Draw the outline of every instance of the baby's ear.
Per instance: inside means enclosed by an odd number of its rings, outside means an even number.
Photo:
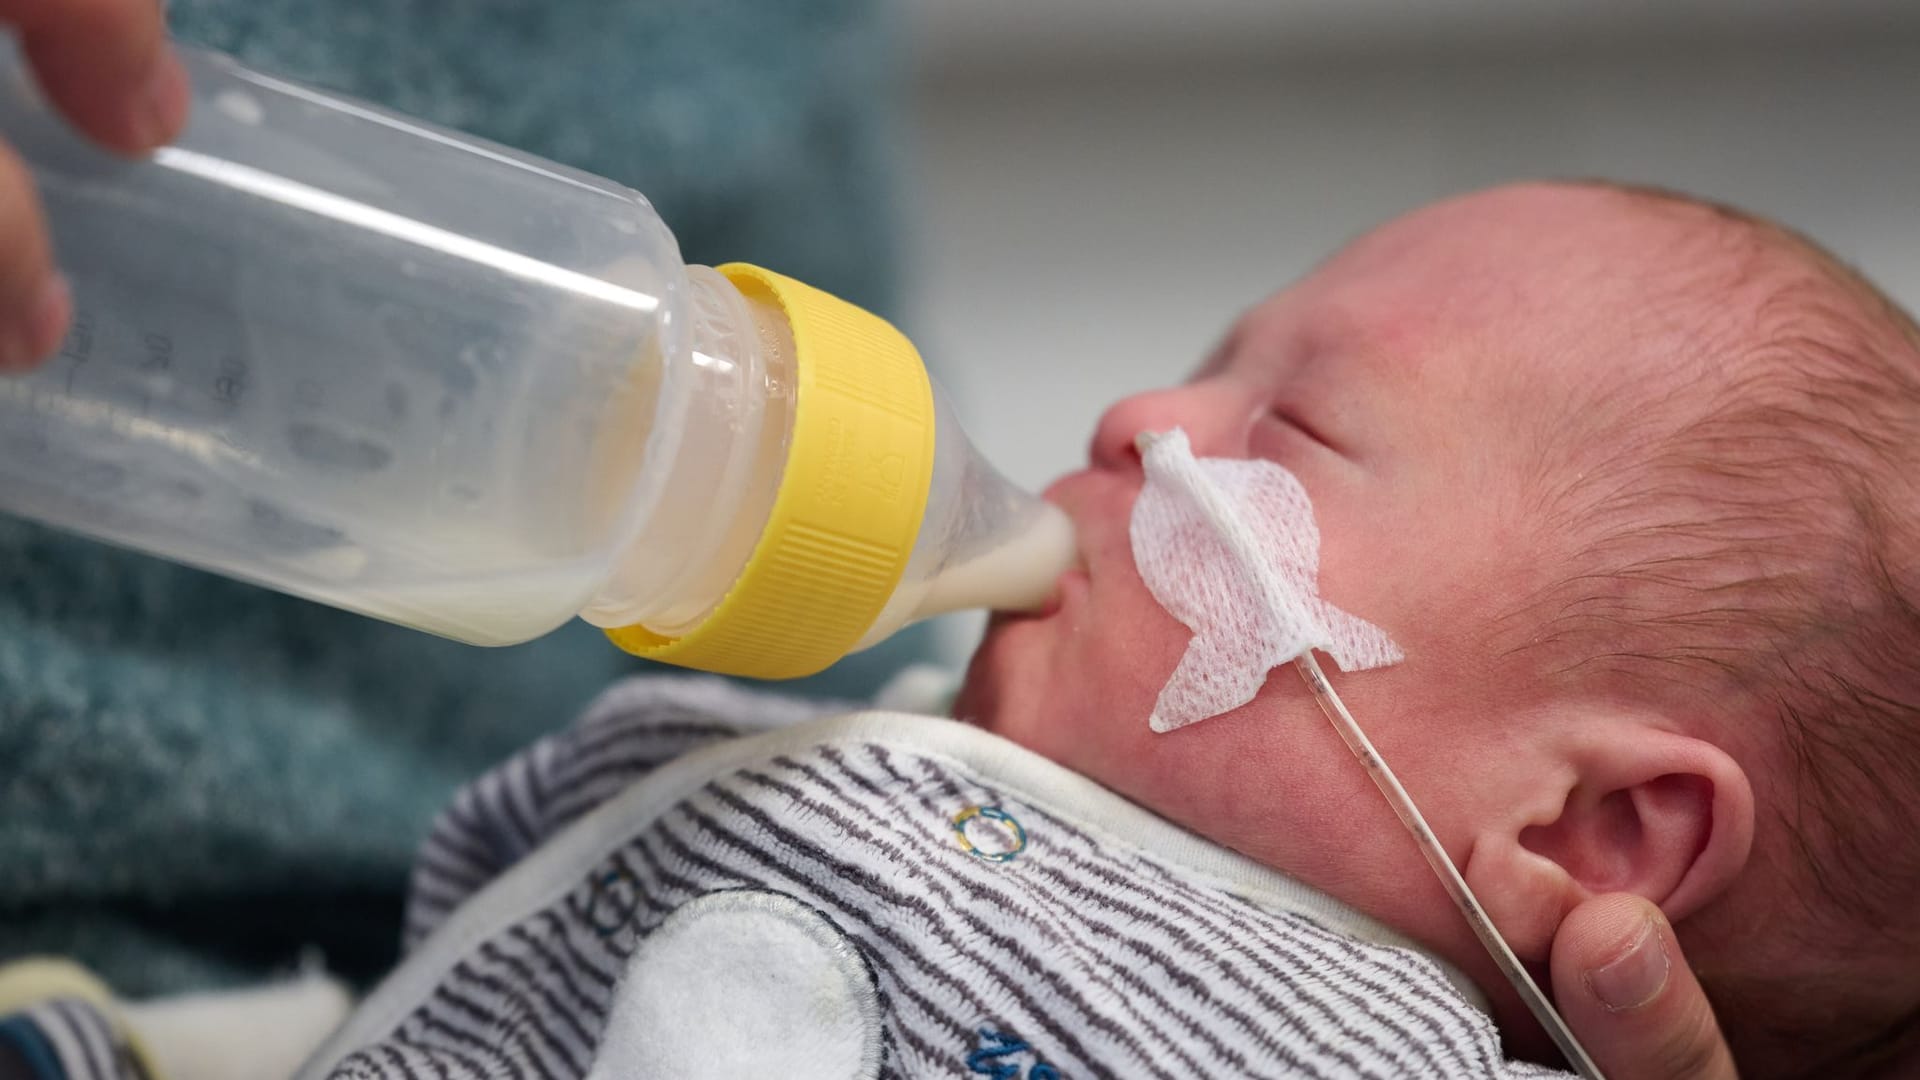
[[[1520,780],[1501,813],[1480,825],[1463,874],[1496,925],[1521,959],[1545,962],[1561,919],[1584,899],[1606,892],[1631,892],[1657,903],[1670,920],[1679,921],[1721,893],[1744,867],[1752,841],[1754,800],[1743,768],[1711,742],[1633,721],[1597,719],[1556,749],[1556,765]]]

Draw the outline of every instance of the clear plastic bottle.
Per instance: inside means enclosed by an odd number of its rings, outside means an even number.
[[[76,323],[56,360],[29,377],[0,380],[0,509],[348,609],[481,645],[524,642],[580,614],[632,649],[691,665],[765,676],[801,675],[938,609],[1039,605],[1073,552],[1066,520],[979,461],[898,331],[849,305],[757,268],[686,266],[671,235],[641,195],[603,180],[190,51],[194,112],[182,138],[139,163],[114,158],[84,143],[44,106],[11,49],[0,60],[0,131],[27,159],[49,212],[58,260],[75,287]],[[721,650],[680,648],[747,607],[762,624]]]

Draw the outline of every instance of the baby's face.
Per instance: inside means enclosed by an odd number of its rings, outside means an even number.
[[[1529,629],[1511,610],[1566,563],[1565,547],[1538,524],[1538,499],[1581,468],[1578,452],[1542,453],[1580,400],[1675,373],[1662,348],[1657,277],[1641,273],[1671,236],[1616,194],[1599,190],[1531,185],[1443,202],[1382,227],[1243,318],[1214,356],[1184,385],[1123,400],[1107,411],[1094,435],[1088,468],[1058,481],[1047,494],[1077,522],[1086,566],[1063,577],[1056,605],[1038,616],[999,616],[974,660],[958,711],[1217,841],[1317,885],[1430,942],[1466,933],[1416,850],[1291,671],[1277,669],[1252,704],[1168,735],[1150,733],[1146,717],[1191,636],[1146,591],[1132,561],[1127,524],[1143,475],[1132,441],[1138,432],[1184,427],[1199,456],[1270,459],[1293,471],[1312,498],[1323,539],[1320,592],[1331,603],[1385,629],[1407,653],[1400,666],[1330,678],[1459,861],[1467,859],[1471,828],[1502,791],[1488,780],[1487,762],[1524,768],[1531,722],[1552,704],[1546,689],[1494,656],[1522,642]]]

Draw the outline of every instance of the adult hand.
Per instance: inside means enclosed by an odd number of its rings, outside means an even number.
[[[1708,1000],[1679,948],[1671,928],[1655,904],[1631,894],[1611,894],[1587,900],[1564,919],[1554,938],[1551,964],[1557,1007],[1603,1073],[1620,1080],[1738,1080],[1735,1067]]]
[[[173,137],[185,122],[189,97],[185,72],[166,40],[162,7],[158,0],[0,0],[0,24],[13,31],[49,100],[79,130],[106,147],[130,155],[145,152]],[[59,346],[71,317],[71,298],[65,283],[56,270],[39,202],[25,166],[11,150],[0,143],[0,370],[21,371],[43,360]]]

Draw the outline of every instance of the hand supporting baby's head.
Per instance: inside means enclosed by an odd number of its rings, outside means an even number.
[[[1181,426],[1202,456],[1271,458],[1295,474],[1311,497],[1324,541],[1320,595],[1387,630],[1408,654],[1402,666],[1334,679],[1523,958],[1544,962],[1559,917],[1590,892],[1627,889],[1662,902],[1722,1007],[1735,1048],[1785,1067],[1870,1041],[1916,1003],[1920,716],[1920,497],[1920,336],[1892,304],[1811,245],[1773,226],[1685,199],[1594,185],[1531,185],[1451,200],[1380,228],[1250,315],[1193,382],[1115,405],[1096,432],[1091,467],[1053,489],[1080,527],[1088,570],[1066,580],[1053,613],[998,623],[976,660],[963,709],[1195,830],[1326,889],[1443,950],[1499,996],[1499,981],[1380,798],[1289,672],[1278,671],[1251,705],[1168,736],[1151,735],[1144,721],[1189,635],[1146,594],[1127,549],[1127,515],[1141,482],[1134,435]]]
[[[1540,508],[1541,520],[1566,541],[1566,571],[1514,610],[1529,640],[1507,634],[1508,647],[1538,660],[1545,685],[1645,702],[1674,726],[1726,748],[1749,774],[1755,800],[1754,846],[1744,869],[1681,927],[1744,1057],[1828,1072],[1873,1054],[1916,1054],[1914,1011],[1920,1000],[1920,667],[1920,328],[1872,286],[1804,238],[1736,211],[1653,192],[1621,192],[1638,212],[1667,221],[1676,234],[1671,294],[1653,316],[1678,328],[1666,379],[1589,396],[1563,429],[1573,467]]]

